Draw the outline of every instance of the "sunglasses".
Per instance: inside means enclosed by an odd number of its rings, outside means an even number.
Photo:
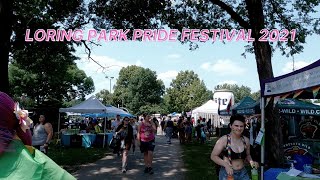
[[[123,120],[126,121],[130,121],[128,120]]]

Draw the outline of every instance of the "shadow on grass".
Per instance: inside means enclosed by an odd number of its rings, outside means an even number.
[[[205,143],[206,144],[201,144],[197,142],[193,141],[192,143],[188,144],[182,145],[183,153],[183,159],[185,167],[187,170],[186,175],[186,179],[189,180],[205,180],[209,179],[214,180],[218,179],[218,174],[216,174],[216,166],[215,164],[210,158],[211,153],[215,143],[218,139],[215,137],[210,137],[212,138]]]
[[[94,162],[106,156],[109,151],[108,149],[98,148],[67,148],[56,146],[51,146],[48,152],[48,156],[59,165],[63,168],[70,173],[74,172],[80,169],[82,165]]]

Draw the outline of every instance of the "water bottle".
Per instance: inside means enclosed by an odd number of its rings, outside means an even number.
[[[291,165],[290,169],[295,169],[294,164],[295,163],[291,163]]]
[[[42,153],[46,154],[46,150],[44,146],[40,146],[40,148],[39,148],[41,152],[44,152]]]
[[[256,168],[253,168],[251,171],[251,176],[252,180],[258,180],[258,172]]]
[[[311,174],[312,174],[312,168],[311,164],[304,164],[303,169],[304,167],[304,173]]]
[[[227,178],[227,180],[234,180],[234,179],[233,175],[228,175]]]

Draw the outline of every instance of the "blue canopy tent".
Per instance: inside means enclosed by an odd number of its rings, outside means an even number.
[[[105,105],[106,109],[106,112],[100,113],[87,113],[81,114],[81,116],[86,117],[90,117],[94,118],[101,117],[108,117],[106,118],[115,117],[116,115],[120,115],[122,117],[133,117],[135,116],[121,109],[115,107],[111,105]]]
[[[105,106],[94,96],[93,96],[82,102],[81,103],[68,108],[61,108],[60,107],[59,112],[72,112],[90,115],[98,117],[97,115],[104,115],[99,117],[104,117],[104,118],[108,117],[115,116],[118,114],[127,116],[132,116],[132,115],[126,112],[121,109],[119,109],[110,105]],[[60,131],[60,115],[59,113],[58,132]],[[104,129],[104,133],[106,133],[106,118],[105,120]],[[105,145],[105,137],[104,135],[103,142],[103,148]],[[60,138],[59,136],[58,134],[58,138]]]
[[[231,116],[233,114],[240,114],[244,115],[251,114],[251,112],[247,112],[246,110],[243,110],[250,105],[253,105],[251,104],[255,103],[255,99],[254,101],[251,97],[247,96],[245,97],[237,103],[231,107],[231,109],[229,112],[227,109],[221,110],[219,111],[219,115],[222,116]]]

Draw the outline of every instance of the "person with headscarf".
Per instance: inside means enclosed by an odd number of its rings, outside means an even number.
[[[75,179],[73,176],[63,169],[43,153],[30,145],[32,144],[31,137],[30,124],[32,120],[28,116],[28,112],[20,109],[18,104],[14,102],[12,98],[7,95],[6,93],[0,92],[0,179],[17,179],[22,180],[26,179],[39,180],[49,180]]]

